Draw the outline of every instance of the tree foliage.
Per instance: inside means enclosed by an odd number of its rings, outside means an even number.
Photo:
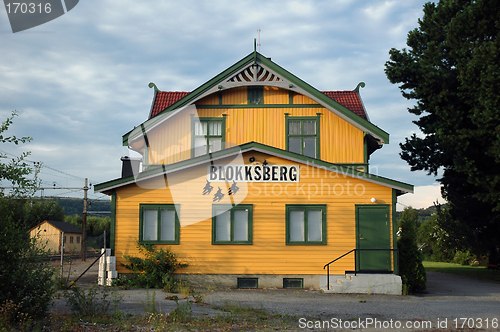
[[[91,216],[87,217],[86,230],[86,236],[97,236],[102,235],[105,230],[109,236],[111,225],[111,218],[107,217],[99,217]],[[68,222],[81,229],[82,227],[82,217],[78,215],[73,216],[66,216],[64,219],[65,222]]]
[[[37,225],[46,220],[59,221],[64,221],[65,215],[63,210],[56,201],[50,200],[43,201],[39,200],[29,200],[24,204],[23,211],[23,217],[24,223],[27,227],[29,229]]]
[[[453,260],[458,244],[457,238],[452,238],[449,233],[444,230],[441,226],[442,223],[446,223],[450,221],[449,211],[447,206],[436,205],[437,209],[436,213],[432,215],[430,219],[419,226],[418,231],[417,243],[422,247],[422,252],[426,255],[426,259],[433,261],[448,262]]]
[[[398,84],[405,98],[416,100],[416,105],[408,110],[419,118],[414,122],[423,134],[414,134],[401,145],[401,157],[410,165],[412,170],[423,170],[435,175],[442,171],[443,196],[450,202],[450,215],[460,224],[461,236],[465,236],[465,245],[480,253],[499,246],[498,237],[500,213],[500,96],[500,13],[500,2],[496,0],[441,0],[436,4],[430,2],[424,5],[424,17],[418,22],[420,26],[408,33],[407,43],[408,49],[390,49],[390,60],[386,64],[386,74],[391,83]],[[457,228],[444,229],[452,234]]]
[[[9,199],[1,198],[0,204],[0,307],[10,302],[14,304],[15,312],[11,313],[14,320],[20,320],[43,315],[51,302],[54,291],[53,275],[54,271],[51,265],[44,259],[46,255],[42,246],[35,245],[39,238],[30,238],[29,233],[18,225],[18,221],[13,216]]]
[[[397,241],[400,263],[400,275],[402,279],[403,287],[403,293],[407,294],[427,289],[426,288],[426,275],[425,268],[423,267],[421,254],[418,250],[416,239],[417,239],[416,226],[418,218],[418,214],[416,210],[408,206],[401,214],[399,225],[402,231]]]
[[[19,157],[9,158],[6,153],[0,151],[0,183],[5,185],[14,187],[9,194],[13,197],[29,196],[34,193],[38,183],[36,176],[38,168],[35,164],[32,168],[26,161],[25,158],[31,154],[28,152],[23,152]],[[6,132],[12,124],[15,116],[17,116],[17,112],[15,110],[11,116],[6,119],[0,126],[0,144],[6,144],[10,143],[17,145],[31,141],[32,137],[27,137],[5,136]],[[36,175],[32,178],[28,178],[31,173]],[[4,197],[4,193],[0,192],[0,197]]]
[[[37,239],[31,239],[27,230],[23,225],[22,215],[21,211],[24,203],[24,198],[34,192],[37,183],[36,178],[29,178],[32,170],[24,159],[30,153],[23,153],[20,157],[12,159],[4,163],[0,163],[0,180],[12,184],[16,189],[10,192],[10,196],[0,195],[0,308],[3,313],[9,308],[8,319],[28,319],[43,314],[50,304],[54,291],[52,275],[53,271],[49,263],[43,260],[45,254],[36,244]],[[16,145],[29,141],[30,137],[17,138],[13,136],[6,137],[4,134],[11,124],[16,112],[0,126],[0,143],[5,144],[12,143]],[[5,154],[1,157],[6,159]]]

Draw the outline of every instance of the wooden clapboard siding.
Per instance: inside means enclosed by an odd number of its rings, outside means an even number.
[[[172,117],[167,123],[156,130],[152,130],[148,135],[149,146],[148,153],[148,158],[149,164],[167,164],[191,158],[191,154],[190,150],[191,146],[191,121],[189,113],[185,112]]]
[[[331,112],[323,108],[308,107],[306,106],[298,108],[261,108],[248,106],[250,108],[218,109],[197,109],[195,116],[200,117],[221,117],[226,114],[226,146],[228,147],[253,141],[285,150],[286,145],[285,128],[285,113],[289,113],[289,117],[316,117],[320,112],[320,158],[325,161],[333,163],[364,163],[364,147],[363,132]],[[150,132],[148,138],[150,146],[148,160],[150,164],[167,164],[191,158],[191,112],[186,111],[178,114],[168,121]],[[266,104],[287,104],[289,97],[288,90],[265,87],[264,92],[264,99]],[[223,93],[223,105],[234,105],[247,104],[246,87],[228,90]],[[200,105],[218,105],[219,101],[218,93],[201,99]],[[293,98],[294,102],[309,104],[314,103],[309,98],[296,94]]]
[[[317,104],[317,103],[308,97],[300,94],[294,93],[293,96],[293,104]]]
[[[240,87],[232,89],[223,92],[222,97],[222,104],[225,105],[241,105],[248,104],[247,89],[247,87]]]
[[[288,104],[289,102],[289,94],[288,90],[285,90],[280,88],[268,86],[265,86],[263,92],[263,98],[264,104]]]
[[[120,273],[127,272],[119,263],[124,263],[123,255],[137,255],[137,243],[139,231],[139,205],[147,203],[166,204],[173,203],[180,204],[180,244],[170,246],[182,262],[187,262],[189,267],[178,271],[179,273],[202,274],[324,274],[323,265],[337,257],[356,247],[355,204],[370,204],[371,197],[376,197],[378,204],[392,204],[392,189],[378,184],[328,171],[315,169],[311,166],[302,165],[300,173],[300,183],[248,183],[246,191],[243,183],[239,183],[240,191],[234,196],[227,195],[228,185],[224,183],[212,183],[214,190],[211,194],[203,196],[201,192],[206,182],[207,166],[198,166],[172,174],[167,177],[168,188],[161,176],[153,180],[117,189],[116,202],[115,254],[117,258],[117,268]],[[212,227],[211,215],[213,200],[213,195],[219,185],[226,194],[220,204],[236,203],[253,204],[253,245],[212,245],[211,231]],[[286,245],[285,232],[285,209],[287,204],[325,204],[327,208],[327,245],[310,245],[298,246]],[[295,163],[262,153],[250,153],[240,159],[248,163],[249,156],[254,156],[259,163],[266,159],[270,164],[286,165]],[[350,255],[331,267],[331,274],[341,274],[354,268],[354,256]]]

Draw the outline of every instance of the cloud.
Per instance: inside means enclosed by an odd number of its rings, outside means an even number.
[[[433,206],[433,203],[438,202],[441,204],[445,203],[445,201],[441,195],[441,184],[435,183],[431,185],[421,186],[416,186],[414,189],[414,194],[406,194],[398,197],[397,211],[402,211],[405,207],[410,206],[417,209],[426,208]]]
[[[409,104],[400,94],[397,88],[389,83],[383,71],[390,47],[402,48],[405,44],[407,31],[417,26],[417,18],[421,17],[424,0],[394,1],[377,0],[369,1],[356,0],[275,2],[259,0],[250,2],[222,0],[206,1],[162,1],[103,0],[80,2],[74,9],[57,19],[29,30],[12,34],[4,7],[0,9],[0,46],[0,114],[4,119],[16,108],[19,112],[10,132],[20,136],[33,136],[34,141],[26,146],[8,147],[10,153],[32,150],[31,158],[67,173],[103,182],[120,176],[120,156],[128,153],[120,137],[147,118],[153,95],[147,84],[153,80],[161,90],[191,91],[253,51],[253,41],[257,36],[257,28],[261,29],[261,52],[283,67],[320,90],[353,90],[361,80],[368,84],[361,94],[371,120],[391,135],[391,143],[372,156],[373,166],[378,166],[381,175],[421,186],[435,181],[432,177],[409,172],[406,163],[399,158],[399,142],[416,130],[406,109]],[[49,174],[45,174],[44,181],[51,181]]]

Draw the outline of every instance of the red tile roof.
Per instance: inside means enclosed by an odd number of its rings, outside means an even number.
[[[367,115],[360,97],[358,91],[322,91],[325,95],[339,103],[356,114],[367,120]]]
[[[356,91],[324,91],[323,93],[330,98],[334,100],[361,117],[367,121],[367,116],[365,110],[358,92]],[[155,116],[168,107],[187,95],[190,92],[176,92],[158,91],[151,111],[150,118]]]
[[[151,112],[150,117],[151,118],[155,116],[168,107],[187,95],[190,92],[174,92],[158,91],[154,100]]]

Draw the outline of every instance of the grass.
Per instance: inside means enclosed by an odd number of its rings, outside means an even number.
[[[476,279],[500,283],[500,270],[487,270],[487,268],[483,266],[476,266],[453,264],[455,263],[436,262],[424,261],[423,264],[427,272],[438,272],[452,274]]]
[[[155,309],[150,312],[146,311],[145,315],[120,315],[104,313],[98,317],[83,317],[76,313],[53,313],[41,320],[13,326],[0,326],[0,332],[21,331],[43,332],[48,331],[147,331],[211,331],[215,330],[222,331],[272,331],[293,330],[297,329],[299,317],[277,314],[270,314],[262,308],[253,308],[233,302],[226,302],[222,305],[212,307],[223,313],[211,317],[195,315],[192,310],[194,303],[186,301],[180,304],[171,312],[163,314]],[[149,299],[147,303],[153,303],[154,300]]]

